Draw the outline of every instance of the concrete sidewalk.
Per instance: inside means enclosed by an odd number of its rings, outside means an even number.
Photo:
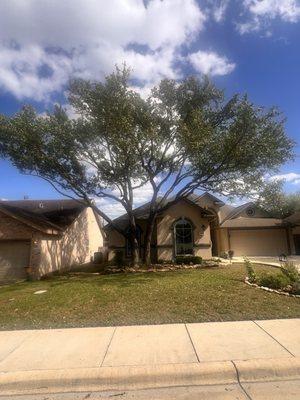
[[[240,398],[245,399],[245,386],[255,382],[296,380],[300,379],[300,319],[289,319],[285,320],[253,321],[213,323],[91,328],[61,329],[32,331],[0,331],[0,395],[6,394],[56,392],[73,391],[97,390],[101,391],[154,389],[178,386],[233,385],[235,389],[242,393]]]

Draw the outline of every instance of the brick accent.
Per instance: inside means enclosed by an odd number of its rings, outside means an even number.
[[[10,217],[6,215],[0,211],[0,240],[10,240],[27,239],[31,239],[31,238],[33,234],[34,230],[28,226],[14,218]]]

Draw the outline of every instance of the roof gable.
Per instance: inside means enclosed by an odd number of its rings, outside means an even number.
[[[209,198],[211,201],[220,203],[220,205],[225,204],[214,196],[206,192],[200,195],[192,194],[183,199],[179,199],[178,202],[182,200],[200,208],[205,213],[209,216],[212,214],[204,207],[205,203],[205,198]],[[149,215],[150,205],[150,201],[134,209],[133,212],[137,220],[138,219],[147,219]],[[113,222],[119,226],[125,228],[128,223],[128,214],[124,214],[114,219]],[[170,206],[171,208],[174,204],[174,197],[172,197],[163,204],[162,203],[163,211],[166,211]],[[157,198],[157,202],[161,201],[161,198]],[[109,224],[105,226],[107,229],[110,225]]]
[[[62,231],[72,223],[86,206],[84,203],[73,200],[66,200],[32,200],[10,201],[0,201],[0,210],[10,216],[28,225],[35,229],[48,233],[58,233]]]

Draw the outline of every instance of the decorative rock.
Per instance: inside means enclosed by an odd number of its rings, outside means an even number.
[[[287,296],[296,298],[300,298],[300,295],[296,295],[286,292],[277,290],[262,286],[260,286],[254,283],[249,282],[249,278],[247,277],[246,277],[244,282],[249,285],[253,287],[255,287],[263,290],[266,291],[278,294]]]

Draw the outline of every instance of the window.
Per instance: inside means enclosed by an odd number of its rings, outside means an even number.
[[[246,210],[246,214],[250,217],[254,216],[255,215],[255,211],[254,208],[249,208]]]
[[[193,228],[190,222],[183,218],[181,219],[175,223],[174,228],[174,233],[175,255],[186,255],[193,254]]]

